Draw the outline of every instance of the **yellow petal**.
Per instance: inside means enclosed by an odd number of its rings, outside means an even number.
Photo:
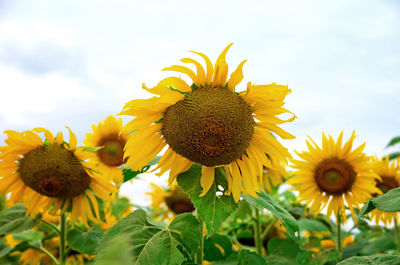
[[[206,84],[210,85],[212,80],[213,74],[213,65],[209,58],[204,54],[199,52],[191,51],[189,51],[196,54],[200,56],[205,60],[207,69],[206,80]]]
[[[248,60],[243,60],[238,66],[236,70],[232,73],[228,82],[228,89],[233,90],[243,79],[243,75],[242,70],[244,63]]]
[[[198,85],[203,87],[206,86],[206,79],[205,72],[201,64],[194,60],[190,58],[184,58],[180,60],[185,63],[191,63],[195,65],[197,70],[197,75]]]
[[[67,125],[66,127],[69,131],[70,135],[69,144],[71,150],[72,148],[72,150],[76,148],[77,144],[77,138],[76,136]]]
[[[173,65],[173,66],[162,69],[164,71],[174,71],[183,73],[187,75],[192,79],[193,83],[197,85],[198,87],[198,80],[196,74],[190,69],[186,67],[178,65]]]
[[[201,197],[205,195],[206,195],[214,181],[214,174],[215,172],[214,167],[212,167],[202,166],[202,174],[200,179],[200,183],[203,190],[199,196]]]
[[[225,60],[226,54],[231,46],[234,44],[232,43],[225,48],[219,56],[215,64],[214,69],[214,73],[213,84],[215,87],[218,86],[225,86],[228,73],[228,66]]]
[[[44,128],[38,127],[37,127],[32,130],[39,133],[44,132],[45,137],[47,140],[48,141],[52,144],[53,144],[55,139],[54,138],[53,134],[48,130]]]
[[[159,82],[158,85],[159,86],[173,87],[174,88],[182,92],[190,92],[191,90],[190,86],[183,80],[181,78],[175,77],[167,77]]]

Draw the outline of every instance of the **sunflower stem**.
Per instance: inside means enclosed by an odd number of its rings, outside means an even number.
[[[196,263],[202,265],[203,263],[203,258],[204,252],[203,254],[204,244],[204,223],[201,217],[200,217],[197,212],[197,218],[200,223],[201,227],[201,233],[199,245],[198,252],[196,256]]]
[[[59,229],[53,224],[43,219],[41,219],[42,222],[46,224],[54,230],[58,235],[59,236],[61,236],[61,233]]]
[[[67,227],[67,220],[66,213],[64,213],[61,215],[60,222],[61,229],[60,232],[60,252],[59,250],[60,256],[60,263],[61,265],[65,265],[66,257],[66,245]]]
[[[398,223],[395,217],[394,219],[394,228],[396,240],[397,250],[397,254],[400,254],[400,233]]]
[[[61,264],[60,263],[54,256],[53,254],[52,256],[52,253],[48,251],[48,250],[41,246],[40,247],[29,245],[33,248],[41,251],[51,258],[54,262],[57,265]]]
[[[263,232],[261,236],[262,243],[263,242],[264,242],[268,235],[270,231],[278,220],[278,218],[274,217],[268,225],[266,229]]]
[[[254,235],[255,241],[256,251],[258,254],[262,254],[262,247],[261,234],[260,219],[259,210],[255,207],[254,231]]]
[[[336,218],[337,228],[337,247],[338,256],[337,258],[337,262],[340,262],[342,258],[342,249],[341,232],[341,213],[340,210],[337,214]]]

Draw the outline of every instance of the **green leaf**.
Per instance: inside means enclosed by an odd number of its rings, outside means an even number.
[[[227,236],[218,234],[214,234],[214,235],[204,240],[204,259],[208,261],[214,261],[223,260],[230,256],[232,253],[232,242]]]
[[[371,242],[361,249],[360,254],[363,255],[372,255],[379,252],[383,252],[387,250],[394,249],[396,249],[396,245],[392,238],[387,235],[382,235],[382,236]]]
[[[400,187],[391,190],[388,192],[380,196],[371,199],[365,203],[359,214],[359,217],[366,214],[370,212],[376,208],[383,211],[388,212],[395,212],[400,211]]]
[[[124,177],[123,182],[126,182],[134,178],[141,173],[143,172],[139,171],[132,171],[131,169],[127,168],[123,168],[122,170]]]
[[[329,227],[323,223],[318,220],[313,219],[301,218],[298,222],[300,232],[304,231],[317,232],[330,231]]]
[[[205,196],[199,197],[202,189],[200,185],[201,169],[201,165],[195,163],[189,170],[181,174],[177,177],[178,183],[184,192],[188,194],[203,221],[205,222],[207,229],[207,236],[213,235],[227,218],[235,211],[238,206],[234,201],[232,196],[227,196],[223,195],[217,196],[216,194],[218,185],[226,186],[226,179],[223,171],[219,168],[215,169],[215,180],[210,189]]]
[[[112,205],[112,214],[115,216],[119,217],[127,208],[131,206],[131,203],[129,199],[124,197],[118,197],[116,201],[111,203]]]
[[[2,235],[14,233],[18,233],[32,228],[38,223],[39,219],[37,218],[33,220],[28,216],[26,216],[26,209],[21,203],[10,208],[4,210],[0,212],[0,235]]]
[[[88,152],[98,152],[96,151],[100,150],[104,148],[104,146],[100,146],[96,147],[85,147],[84,146],[83,151]]]
[[[99,227],[95,226],[92,230],[87,232],[83,232],[77,229],[73,229],[69,231],[68,230],[67,240],[69,247],[74,250],[78,252],[93,255],[96,253],[96,249],[98,245],[103,234],[102,230]]]
[[[396,145],[398,143],[400,143],[400,136],[399,136],[392,138],[390,142],[387,144],[386,148],[389,147]]]
[[[260,255],[254,252],[250,252],[249,250],[240,250],[238,254],[238,261],[237,265],[250,265],[248,264],[255,265],[267,265],[267,263],[265,259]],[[268,263],[268,265],[271,264],[273,263]]]
[[[249,203],[244,200],[241,200],[239,203],[238,207],[234,213],[234,215],[233,215],[235,220],[239,218],[241,219],[245,219],[252,216],[252,210],[249,204]]]
[[[255,198],[250,196],[243,196],[246,201],[252,205],[261,209],[267,209],[280,220],[285,227],[290,238],[291,238],[299,242],[298,233],[299,235],[299,227],[297,222],[293,216],[285,209],[272,199],[272,197],[262,190],[259,194],[259,198]]]
[[[392,152],[394,153],[390,153],[389,156],[389,160],[392,160],[397,158],[400,157],[400,152]]]
[[[177,232],[180,236],[181,242],[186,248],[192,256],[198,251],[199,243],[203,231],[200,222],[190,213],[185,213],[179,215],[173,219],[168,228],[172,231]]]
[[[400,265],[400,257],[395,255],[379,254],[380,255],[366,256],[357,256],[349,258],[338,263],[338,265],[390,265]]]
[[[150,264],[155,265],[180,265],[185,259],[181,251],[185,247],[176,239],[179,235],[173,234],[174,232],[167,228],[158,227],[153,225],[148,222],[145,211],[141,210],[137,210],[120,221],[109,230],[102,238],[98,247],[96,265],[101,264],[125,264],[146,265]],[[119,263],[106,263],[114,255],[123,255],[124,259],[129,259],[129,262]],[[113,244],[116,239],[121,246],[125,246],[125,250],[120,250],[113,248]],[[125,252],[127,248],[130,252]],[[113,252],[113,255],[108,255]]]
[[[24,241],[39,241],[43,239],[45,235],[44,234],[43,232],[35,230],[27,230],[20,233],[15,233],[14,232],[13,237],[15,240]]]
[[[283,256],[287,258],[292,259],[295,261],[297,255],[299,251],[299,249],[296,242],[290,239],[272,238],[268,243],[267,249],[268,249],[267,253],[272,253],[275,255]]]

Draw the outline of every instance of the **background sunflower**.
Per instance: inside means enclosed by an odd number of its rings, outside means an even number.
[[[122,169],[120,167],[124,162],[124,148],[127,140],[127,136],[121,134],[123,126],[123,122],[121,118],[117,118],[111,115],[105,119],[100,121],[97,126],[92,123],[92,133],[86,133],[86,137],[82,143],[87,147],[92,148],[101,147],[101,149],[95,151],[90,160],[93,164],[94,169],[99,172],[100,172],[108,178],[112,180],[116,183],[122,183],[123,179]]]
[[[353,142],[356,136],[354,131],[349,140],[343,144],[343,131],[339,136],[336,142],[331,136],[322,135],[322,147],[318,146],[312,139],[306,140],[308,151],[296,152],[300,159],[292,160],[292,166],[295,170],[292,178],[288,180],[288,184],[292,185],[299,192],[298,201],[305,201],[308,208],[316,215],[327,206],[327,219],[333,214],[345,223],[346,219],[346,205],[350,210],[354,220],[356,222],[354,207],[357,208],[369,199],[376,193],[381,194],[380,190],[376,188],[376,180],[381,179],[372,170],[372,166],[368,158],[363,152],[365,143],[353,149]]]
[[[70,132],[70,138],[69,143],[64,142],[63,135],[60,131],[55,138],[48,129],[38,128],[20,133],[13,131],[6,131],[8,137],[5,141],[7,145],[0,147],[0,192],[10,194],[10,203],[23,202],[27,208],[27,213],[33,216],[37,214],[51,210],[53,214],[61,214],[70,209],[70,220],[74,222],[80,220],[86,224],[88,219],[97,222],[99,217],[98,203],[96,197],[106,200],[111,200],[110,194],[116,190],[111,183],[88,168],[85,161],[88,157],[82,148],[77,148],[77,139],[74,133],[67,127]],[[41,139],[37,132],[44,132],[45,142]]]

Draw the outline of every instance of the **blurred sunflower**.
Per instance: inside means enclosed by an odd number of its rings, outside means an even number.
[[[92,133],[87,133],[86,138],[83,142],[84,145],[91,148],[102,147],[101,149],[97,150],[91,158],[91,162],[94,162],[95,170],[100,172],[112,180],[116,183],[121,183],[123,180],[123,175],[120,167],[124,162],[124,147],[128,138],[120,133],[123,127],[123,122],[121,118],[116,118],[110,114],[106,119],[99,122],[97,126],[93,124],[92,127]]]
[[[331,239],[324,239],[320,241],[321,245],[321,247],[327,249],[331,248],[335,248],[336,246],[336,242]],[[350,235],[345,237],[342,242],[342,247],[346,247],[350,246],[354,244],[354,236]]]
[[[183,73],[190,77],[193,83],[190,87],[183,79],[176,77],[168,77],[162,80],[153,88],[142,87],[147,91],[158,96],[148,99],[139,99],[128,102],[120,114],[136,117],[123,128],[126,133],[136,130],[127,141],[124,157],[129,157],[126,164],[135,170],[139,170],[158,154],[166,146],[168,147],[157,166],[159,176],[169,170],[169,183],[173,182],[177,175],[189,169],[194,162],[202,165],[202,174],[200,182],[203,196],[207,193],[214,181],[214,168],[224,166],[229,187],[225,194],[232,194],[237,203],[242,192],[258,198],[257,192],[270,180],[263,177],[263,166],[269,170],[283,170],[291,154],[269,132],[273,132],[285,139],[291,139],[295,137],[276,125],[294,120],[294,115],[286,120],[280,119],[277,115],[291,112],[282,107],[287,94],[291,92],[287,86],[273,84],[267,85],[253,85],[249,81],[246,91],[241,93],[235,92],[235,88],[243,79],[242,68],[246,60],[240,63],[227,82],[228,66],[225,60],[226,54],[232,43],[220,54],[214,66],[206,55],[198,52],[192,52],[204,58],[206,65],[206,72],[200,63],[190,58],[183,58],[181,62],[194,64],[197,70],[197,74],[187,67],[176,65],[163,69]]]
[[[165,189],[151,182],[151,190],[145,194],[151,198],[151,206],[154,210],[154,215],[158,217],[161,221],[166,220],[170,220],[177,215],[182,213],[189,212],[194,212],[195,208],[187,194],[183,192],[179,186],[174,184],[170,186],[170,189]]]
[[[372,158],[374,167],[374,171],[380,176],[381,180],[376,180],[376,186],[383,194],[387,192],[392,189],[400,187],[400,168],[399,161],[394,161],[390,163],[389,156],[384,157],[386,158],[380,159],[377,157]],[[400,220],[398,212],[388,212],[382,211],[378,209],[374,209],[370,214],[371,220],[375,220],[376,226],[381,221],[387,226],[391,224],[394,219],[398,224]],[[378,194],[374,194],[374,196],[378,196]]]
[[[295,152],[303,160],[292,160],[295,171],[294,176],[287,182],[299,191],[298,201],[306,201],[306,208],[310,205],[310,210],[316,215],[327,206],[327,219],[334,213],[337,219],[340,216],[344,224],[346,221],[345,202],[350,210],[354,220],[356,221],[354,207],[358,208],[358,206],[371,198],[374,193],[382,193],[375,186],[376,180],[379,180],[379,176],[372,171],[372,167],[368,157],[362,152],[365,146],[365,143],[353,150],[353,142],[356,136],[354,132],[346,143],[342,146],[343,131],[338,138],[336,143],[331,136],[327,137],[323,132],[322,137],[322,149],[310,138],[312,144],[306,140],[309,151]]]
[[[0,147],[0,192],[10,193],[10,201],[14,203],[23,201],[27,209],[27,213],[34,217],[37,213],[49,210],[60,215],[70,208],[70,220],[74,222],[80,220],[87,225],[87,219],[97,221],[99,217],[99,211],[96,196],[104,200],[111,200],[110,193],[117,191],[113,185],[86,166],[87,153],[81,148],[77,148],[77,139],[74,133],[67,127],[70,133],[69,143],[64,142],[63,135],[60,131],[55,138],[48,129],[38,128],[20,133],[15,131],[4,131],[7,135],[6,146]],[[45,141],[37,134],[42,132],[45,136]]]

